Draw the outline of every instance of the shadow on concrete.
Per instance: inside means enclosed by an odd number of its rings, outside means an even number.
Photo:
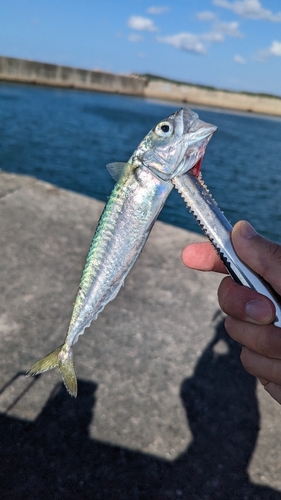
[[[218,499],[281,500],[281,492],[251,483],[247,474],[247,466],[254,450],[259,428],[259,414],[255,391],[256,380],[244,371],[239,361],[240,347],[229,338],[221,321],[217,328],[214,338],[206,348],[198,362],[193,377],[184,380],[180,390],[183,405],[186,411],[188,424],[194,437],[187,450],[173,462],[139,452],[102,443],[89,437],[88,429],[94,415],[96,383],[79,380],[79,396],[77,400],[69,397],[61,383],[55,388],[38,418],[32,423],[0,414],[1,456],[1,499],[55,499],[138,500],[142,499],[163,500],[174,499],[211,500]]]

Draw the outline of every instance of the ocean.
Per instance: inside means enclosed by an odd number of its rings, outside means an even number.
[[[141,98],[74,90],[1,83],[0,89],[0,168],[4,171],[33,176],[70,190],[104,201],[108,199],[114,183],[106,168],[107,163],[118,161],[127,161],[138,144],[154,125],[181,107],[179,103],[158,102]],[[281,119],[272,117],[218,110],[202,109],[191,106],[199,115],[201,119],[217,126],[218,130],[209,143],[201,169],[204,181],[228,219],[233,224],[240,219],[246,219],[263,235],[281,243],[281,213],[280,202],[281,180]],[[202,231],[187,209],[179,194],[174,190],[169,197],[159,217],[163,221],[196,232]]]

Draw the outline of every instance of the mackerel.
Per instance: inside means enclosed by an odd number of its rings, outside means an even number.
[[[143,139],[127,163],[112,163],[106,167],[117,182],[100,218],[86,261],[79,286],[67,335],[63,344],[32,366],[27,375],[35,375],[56,367],[60,370],[67,390],[73,396],[77,396],[77,382],[74,365],[72,347],[77,341],[79,337],[104,308],[107,303],[115,298],[142,250],[156,219],[173,187],[172,177],[179,176],[190,170],[194,170],[195,175],[199,168],[207,145],[216,127],[200,120],[197,114],[188,109],[181,109],[156,125]]]

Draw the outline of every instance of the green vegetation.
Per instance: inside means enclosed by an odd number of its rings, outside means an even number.
[[[182,81],[175,80],[164,77],[159,76],[150,74],[148,73],[144,73],[146,74],[140,74],[139,76],[145,77],[148,81],[161,81],[174,84],[177,85],[196,86],[196,87],[205,89],[210,90],[219,90],[213,86],[209,86]]]
[[[261,93],[257,93],[246,91],[233,91],[228,89],[218,88],[216,87],[193,83],[182,81],[175,80],[160,76],[148,73],[143,74],[139,74],[136,76],[141,76],[147,78],[148,82],[153,81],[161,81],[178,85],[182,85],[191,86],[207,90],[216,91],[223,91],[223,92],[239,94],[251,96],[255,96],[259,97],[268,98],[281,99],[281,96],[271,94]]]

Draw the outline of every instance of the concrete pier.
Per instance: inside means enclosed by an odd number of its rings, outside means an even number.
[[[59,371],[48,372],[36,379],[25,378],[23,374],[35,361],[63,342],[86,255],[103,205],[97,201],[30,178],[1,172],[0,179],[1,296],[0,301],[1,384],[0,395],[1,498],[10,500],[38,498],[43,499],[160,499],[281,499],[280,422],[280,407],[242,367],[239,358],[240,347],[229,339],[223,327],[223,317],[218,309],[216,292],[220,277],[214,274],[195,272],[185,269],[180,259],[181,249],[189,242],[202,237],[157,221],[143,252],[116,299],[110,303],[80,339],[74,349],[79,388],[77,400],[70,397],[62,385]]]

